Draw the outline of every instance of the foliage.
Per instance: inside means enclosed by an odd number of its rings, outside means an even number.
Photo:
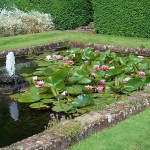
[[[0,9],[4,8],[11,9],[13,6],[14,5],[12,0],[0,0]]]
[[[24,12],[19,10],[19,9],[16,8],[11,10],[4,9],[0,9],[0,18],[1,22],[0,27],[0,36],[5,36],[21,34],[32,33],[39,32],[48,31],[54,28],[54,26],[51,15],[37,12],[37,11]]]
[[[149,0],[140,1],[142,0],[125,0],[127,1],[121,0],[93,0],[94,18],[95,25],[95,29],[97,33],[110,34],[125,36],[145,37],[148,38],[150,37],[150,33],[149,29],[150,23],[150,14],[149,10],[150,2]]]
[[[71,0],[32,0],[33,1],[27,0],[14,0],[14,1],[18,8],[19,8],[22,10],[31,10],[33,9],[42,12],[51,14],[54,19],[55,24],[57,29],[72,29],[76,27],[88,24],[92,18],[92,5],[90,0],[75,0],[77,1]]]
[[[97,109],[102,107],[107,104],[111,103],[117,100],[121,96],[117,94],[129,94],[134,91],[143,89],[150,81],[150,75],[149,77],[150,69],[150,61],[142,56],[128,55],[111,52],[110,50],[103,52],[96,52],[91,48],[86,48],[82,49],[76,48],[78,49],[70,49],[66,51],[55,52],[54,54],[47,54],[45,53],[36,57],[36,63],[39,65],[35,72],[33,72],[34,77],[30,87],[26,92],[20,94],[16,94],[11,96],[21,102],[27,103],[36,102],[36,103],[30,105],[31,108],[35,108],[44,109],[50,107],[53,111],[58,112],[63,112],[76,115],[82,114],[93,109]]]

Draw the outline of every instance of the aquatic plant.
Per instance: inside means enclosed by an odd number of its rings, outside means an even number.
[[[38,66],[37,70],[30,76],[28,78],[31,84],[28,90],[23,93],[19,93],[12,96],[20,102],[29,103],[34,102],[29,106],[32,108],[43,109],[50,108],[56,112],[64,112],[76,116],[84,113],[93,109],[101,108],[105,105],[110,103],[116,101],[121,94],[130,94],[131,92],[143,89],[145,86],[149,87],[150,79],[150,63],[149,59],[142,57],[136,56],[132,54],[127,55],[123,54],[115,53],[108,50],[104,52],[95,52],[92,48],[88,48],[80,49],[70,49],[66,51],[55,52],[53,55],[49,53],[36,56],[36,62]],[[33,76],[37,76],[36,80],[33,81]]]

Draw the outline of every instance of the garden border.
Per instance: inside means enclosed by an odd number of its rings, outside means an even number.
[[[7,147],[1,148],[0,149],[1,150],[63,150],[68,148],[72,145],[90,135],[91,134],[109,127],[125,119],[130,115],[132,115],[144,110],[146,106],[149,106],[150,99],[150,94],[146,93],[142,93],[137,92],[137,99],[139,99],[139,97],[138,93],[139,93],[142,98],[138,101],[135,103],[133,103],[128,99],[111,104],[106,106],[103,110],[99,111],[92,111],[83,115],[72,120],[70,121],[75,122],[80,122],[81,124],[81,129],[80,131],[76,131],[75,135],[71,137],[71,138],[65,135],[62,135],[50,132],[49,130],[46,130],[40,133],[13,144]],[[7,55],[8,51],[12,51],[14,52],[16,56],[20,56],[26,55],[29,53],[37,53],[46,50],[59,48],[56,50],[60,50],[67,47],[81,47],[79,48],[88,47],[93,47],[94,49],[98,49],[103,51],[109,49],[116,52],[131,53],[138,55],[150,56],[150,49],[132,48],[125,47],[100,44],[89,43],[73,42],[65,41],[61,41],[59,42],[55,42],[46,44],[39,46],[33,46],[25,48],[19,49],[10,50],[6,51],[0,52],[0,58],[4,58]],[[63,123],[65,124],[67,121]]]

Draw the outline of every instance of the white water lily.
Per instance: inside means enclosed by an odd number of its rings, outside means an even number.
[[[52,58],[51,55],[47,55],[46,58],[46,60],[50,60]]]
[[[65,91],[60,94],[66,96],[67,95],[67,91]]]

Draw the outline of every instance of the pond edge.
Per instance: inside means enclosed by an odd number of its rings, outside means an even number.
[[[102,130],[112,126],[113,125],[127,118],[128,116],[136,114],[145,109],[145,107],[149,106],[149,100],[148,100],[150,96],[147,93],[147,98],[142,99],[138,102],[135,104],[131,104],[128,100],[124,101],[120,101],[116,103],[111,104],[105,107],[103,110],[99,111],[93,111],[85,114],[72,120],[74,122],[80,122],[81,124],[81,130],[76,133],[74,137],[68,138],[67,136],[63,135],[58,135],[47,130],[40,133],[32,136],[19,142],[13,144],[7,147],[1,148],[0,149],[1,150],[36,150],[34,149],[41,150],[63,150],[68,148],[72,145],[85,138],[91,134]],[[34,46],[18,49],[14,49],[0,52],[0,58],[5,58],[8,52],[12,51],[14,52],[16,56],[22,56],[30,54],[37,53],[50,50],[61,50],[65,49],[69,47],[77,48],[92,47],[101,51],[104,51],[109,49],[115,52],[130,53],[132,53],[136,55],[149,56],[150,56],[150,49],[135,48],[109,45],[94,43],[87,43],[68,41],[58,41],[60,42],[55,42],[46,44],[39,46]]]

